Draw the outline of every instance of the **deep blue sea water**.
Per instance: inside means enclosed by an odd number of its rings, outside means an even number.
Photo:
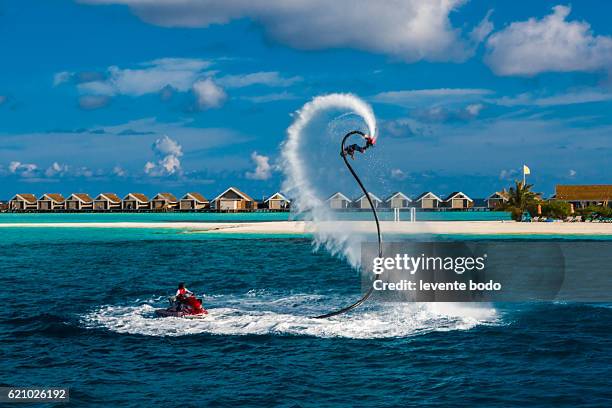
[[[359,279],[346,263],[323,252],[313,252],[310,240],[297,237],[205,235],[176,230],[15,228],[0,231],[0,384],[16,386],[70,386],[72,406],[128,407],[187,406],[301,406],[305,407],[494,406],[612,406],[612,306],[608,304],[532,303],[482,305],[370,304],[347,315],[318,321],[308,317],[351,302],[359,295]],[[153,318],[153,308],[163,307],[178,281],[186,281],[191,289],[203,295],[211,316],[203,321]]]

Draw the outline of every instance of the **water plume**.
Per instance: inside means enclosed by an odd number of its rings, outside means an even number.
[[[296,112],[294,121],[287,131],[287,136],[282,149],[282,167],[286,177],[282,188],[292,200],[292,210],[310,223],[314,237],[314,243],[317,248],[323,246],[332,254],[346,259],[356,269],[360,264],[359,245],[363,237],[350,232],[345,226],[341,228],[334,222],[334,218],[325,201],[312,183],[306,170],[308,166],[304,161],[301,154],[302,143],[308,138],[307,127],[316,117],[327,111],[351,112],[359,116],[367,128],[369,134],[376,139],[376,120],[371,107],[364,101],[352,94],[335,94],[316,97]],[[345,129],[345,133],[355,129]]]

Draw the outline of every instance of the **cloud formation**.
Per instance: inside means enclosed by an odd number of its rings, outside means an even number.
[[[227,88],[239,88],[254,85],[265,85],[271,87],[286,87],[298,82],[302,81],[303,78],[299,76],[287,77],[288,78],[282,77],[280,73],[275,71],[269,72],[259,72],[247,74],[235,75],[228,75],[223,77],[218,80],[219,84]]]
[[[251,158],[256,166],[253,172],[246,172],[245,176],[247,179],[256,180],[266,180],[270,178],[272,174],[273,169],[269,162],[269,156],[260,155],[255,151],[251,154]]]
[[[223,89],[216,84],[214,80],[210,78],[205,78],[207,79],[197,81],[193,85],[193,91],[196,97],[198,108],[201,109],[216,108],[221,106],[227,98],[227,95]]]
[[[152,146],[152,149],[158,159],[157,163],[149,161],[145,164],[144,169],[145,173],[154,177],[158,177],[176,174],[180,174],[182,172],[180,158],[183,154],[181,145],[177,141],[172,139],[166,135],[156,140]]]
[[[33,177],[37,176],[38,165],[31,163],[24,163],[17,161],[11,161],[8,167],[10,173],[24,177]]]
[[[81,82],[78,86],[80,91],[87,94],[111,96],[116,95],[140,96],[161,91],[168,86],[181,92],[188,91],[196,80],[211,63],[201,59],[179,58],[162,58],[140,64],[137,68],[121,68],[117,66],[111,66],[107,69],[106,78],[91,81]]]
[[[227,0],[223,1],[207,0],[183,0],[179,2],[172,0],[80,0],[89,4],[125,4],[140,18],[146,22],[166,27],[205,27],[215,24],[225,24],[233,20],[248,18],[260,24],[269,37],[283,44],[300,49],[323,49],[347,47],[391,56],[409,62],[420,60],[439,61],[462,61],[474,52],[474,42],[483,39],[493,27],[487,17],[467,36],[462,35],[461,30],[452,26],[449,16],[467,1],[463,0],[411,0],[378,2],[366,1],[340,0],[332,2],[321,0],[297,0],[281,2],[273,0]]]
[[[608,70],[612,69],[612,37],[608,36],[594,35],[589,24],[583,21],[567,21],[571,8],[559,5],[554,7],[552,13],[539,20],[534,18],[525,21],[512,23],[506,28],[490,36],[486,42],[487,52],[484,60],[496,74],[507,76],[532,76],[546,71],[563,72]]]

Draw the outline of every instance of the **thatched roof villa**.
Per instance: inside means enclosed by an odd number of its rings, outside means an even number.
[[[446,207],[454,209],[466,209],[471,207],[474,205],[474,201],[468,196],[464,193],[460,191],[450,193],[444,200],[444,203]]]
[[[76,211],[89,210],[93,210],[94,201],[92,197],[85,193],[73,193],[67,198],[65,209],[67,210]]]
[[[430,209],[442,207],[441,206],[443,200],[432,192],[428,191],[421,194],[415,199],[415,203],[417,208]]]
[[[244,211],[253,209],[255,205],[255,201],[245,193],[234,187],[230,187],[213,199],[215,209],[223,211]]]
[[[398,208],[400,209],[409,208],[412,201],[410,198],[401,192],[398,191],[393,193],[384,200],[384,202],[388,208]]]
[[[275,210],[284,210],[289,209],[290,205],[290,200],[285,197],[282,193],[277,192],[264,201],[268,209]]]
[[[161,192],[154,196],[151,201],[151,210],[172,210],[178,208],[179,204],[179,200],[173,194],[166,192]]]
[[[186,211],[192,211],[210,208],[210,204],[209,200],[205,198],[202,194],[195,192],[189,192],[184,195],[180,200],[179,209]]]
[[[352,202],[347,196],[340,192],[336,192],[329,197],[326,201],[328,202],[330,208],[335,209],[345,209],[349,208]]]
[[[99,211],[120,210],[122,207],[122,202],[121,198],[114,193],[100,193],[95,199],[93,208],[95,211]]]
[[[555,199],[568,202],[579,208],[586,207],[590,205],[597,205],[610,206],[612,203],[612,185],[557,185],[555,191]]]
[[[363,194],[353,202],[354,207],[360,209],[370,209],[371,207],[369,202],[365,195],[366,194]],[[370,198],[372,201],[375,208],[377,208],[382,204],[382,200],[372,193],[368,193]]]
[[[19,193],[14,196],[9,202],[9,210],[14,211],[32,211],[37,209],[37,199],[34,194],[24,193]]]
[[[150,204],[149,199],[146,195],[141,193],[131,192],[124,197],[122,201],[122,209],[130,211],[142,210],[146,210],[150,209]]]
[[[41,211],[62,210],[65,208],[65,198],[61,194],[57,193],[46,193],[41,196],[37,201],[37,210]]]

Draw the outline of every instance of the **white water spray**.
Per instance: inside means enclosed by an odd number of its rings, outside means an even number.
[[[361,99],[351,94],[330,94],[316,97],[311,101],[305,104],[296,114],[296,118],[287,131],[287,138],[282,148],[283,167],[286,177],[283,188],[292,199],[292,209],[311,223],[316,246],[323,245],[329,252],[346,258],[353,267],[359,267],[359,249],[360,237],[338,228],[329,227],[329,223],[333,219],[326,203],[316,193],[306,172],[307,167],[300,156],[300,144],[307,135],[304,134],[307,126],[315,117],[325,111],[331,110],[351,112],[361,117],[368,129],[370,135],[376,138],[376,121],[371,107]],[[328,228],[323,227],[327,222]],[[346,129],[347,132],[354,129]]]

